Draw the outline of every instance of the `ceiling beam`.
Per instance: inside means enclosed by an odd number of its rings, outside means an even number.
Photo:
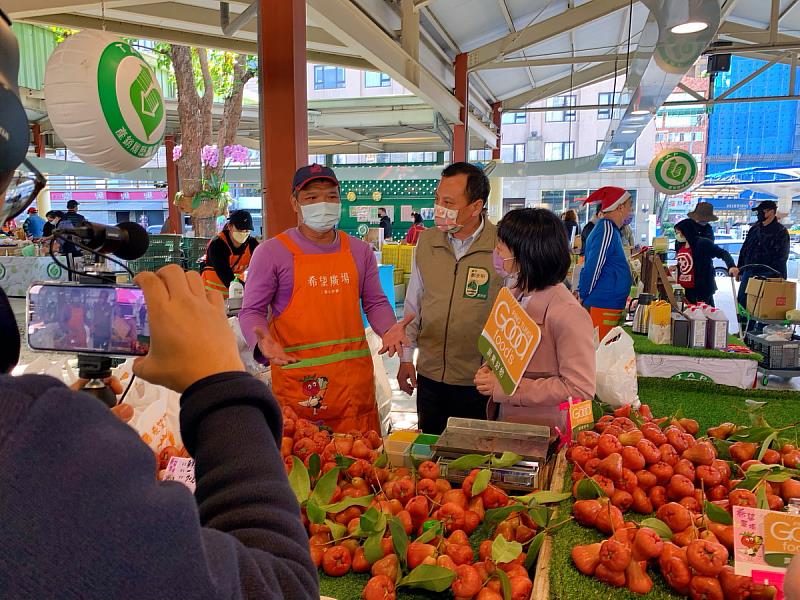
[[[771,45],[770,32],[768,29],[764,29],[731,21],[725,21],[720,27],[716,36],[739,41],[744,43],[765,46]],[[778,33],[774,40],[772,40],[772,44],[786,44],[800,42],[800,38],[786,34]]]
[[[618,72],[624,71],[624,65],[617,65],[613,63],[602,63],[595,66],[575,72],[574,75],[569,75],[506,99],[502,101],[502,110],[507,111],[521,108],[529,104],[550,97],[558,95],[571,89],[576,89],[613,77]]]
[[[569,31],[576,27],[595,20],[629,6],[631,0],[593,0],[578,7],[570,9],[543,21],[535,23],[515,33],[512,33],[469,52],[468,57],[468,69],[475,69],[484,64],[495,61],[505,56]]]
[[[12,21],[21,20],[32,17],[71,12],[78,12],[82,10],[95,9],[100,3],[96,1],[90,2],[75,0],[4,0],[3,9]],[[135,5],[154,4],[165,0],[105,0],[104,5],[106,9],[111,9]]]
[[[401,46],[356,5],[350,0],[307,0],[307,9],[309,18],[340,40],[349,48],[375,65],[381,71],[386,73],[411,92],[421,98],[435,110],[441,113],[451,122],[459,123],[459,111],[461,106],[452,93],[424,65],[419,65],[419,83],[411,82],[406,75],[407,61],[414,60]],[[470,127],[475,133],[488,142],[496,140],[496,135],[483,123],[474,119]]]
[[[558,65],[564,65],[607,62],[612,62],[625,59],[626,55],[622,54],[595,54],[591,55],[554,57],[520,60],[513,60],[493,62],[487,63],[477,68],[477,70],[501,69],[530,67],[536,67]]]
[[[791,0],[785,8],[780,12],[779,19],[781,19],[793,9],[797,4],[799,0]]]

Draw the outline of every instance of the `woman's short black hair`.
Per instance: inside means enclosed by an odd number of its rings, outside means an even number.
[[[414,223],[417,224],[421,224],[423,223],[423,219],[420,213],[413,213]]]
[[[535,208],[523,208],[509,211],[498,224],[497,236],[511,251],[519,268],[518,287],[527,292],[540,290],[560,283],[565,279],[571,264],[570,253],[564,225],[557,215],[547,209]]]

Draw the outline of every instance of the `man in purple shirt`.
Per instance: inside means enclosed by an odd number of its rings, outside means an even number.
[[[248,283],[239,317],[242,331],[257,360],[268,361],[272,366],[273,393],[284,406],[289,407],[300,417],[327,425],[337,432],[380,430],[376,404],[371,353],[365,337],[360,311],[362,307],[373,330],[383,338],[381,353],[398,354],[408,342],[404,329],[413,315],[398,324],[393,310],[381,288],[375,257],[369,245],[336,230],[341,211],[339,183],[332,169],[315,164],[299,169],[294,177],[290,202],[298,217],[298,225],[261,244],[254,253],[248,274]]]

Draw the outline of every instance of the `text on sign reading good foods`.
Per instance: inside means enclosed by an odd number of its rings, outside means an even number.
[[[510,365],[526,356],[534,339],[532,332],[523,324],[515,320],[512,308],[507,302],[501,301],[498,305],[495,314],[495,323],[498,327],[493,340],[496,348]]]

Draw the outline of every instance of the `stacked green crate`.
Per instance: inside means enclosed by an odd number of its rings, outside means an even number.
[[[178,235],[161,234],[149,236],[149,243],[147,251],[141,258],[134,260],[128,262],[128,267],[135,273],[146,271],[155,271],[164,266],[171,264],[183,264],[181,241],[182,236]]]
[[[197,237],[184,237],[182,246],[183,250],[186,269],[200,271],[200,260],[205,256],[207,247],[212,239]]]

